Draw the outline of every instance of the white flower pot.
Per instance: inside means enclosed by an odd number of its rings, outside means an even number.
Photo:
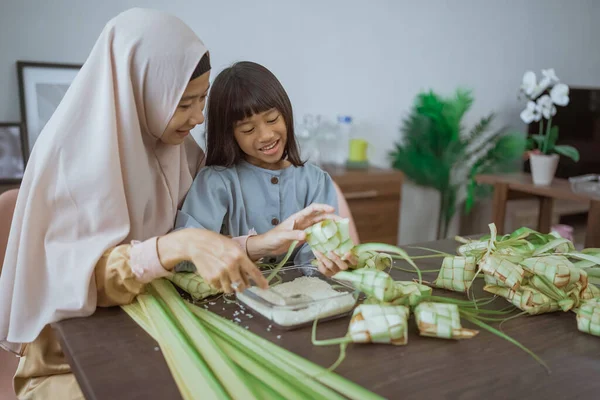
[[[551,184],[554,178],[557,168],[559,160],[559,155],[555,154],[550,155],[540,154],[531,154],[530,157],[531,172],[534,185],[547,186]]]
[[[399,234],[398,245],[409,245],[436,240],[437,232],[437,221],[439,213],[440,199],[439,192],[434,189],[417,185],[407,178],[402,187],[402,197],[399,224]],[[450,223],[448,233],[448,237],[453,237],[460,233],[460,222],[463,204],[457,205],[457,211]]]

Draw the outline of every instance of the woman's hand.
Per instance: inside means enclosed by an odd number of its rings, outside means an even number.
[[[320,204],[313,204],[292,215],[273,229],[263,234],[249,237],[247,243],[247,250],[248,254],[252,260],[257,260],[268,255],[279,255],[287,252],[292,242],[298,240],[301,244],[305,239],[305,229],[313,225],[326,219],[337,219],[341,218],[332,213],[336,210],[332,206]]]
[[[317,262],[318,270],[326,276],[330,277],[336,274],[341,271],[346,270],[351,266],[356,266],[358,263],[358,259],[351,251],[340,258],[337,254],[330,252],[326,256],[322,253],[316,250],[313,250],[313,254],[315,255]]]
[[[248,257],[237,243],[224,236],[208,230],[189,228],[176,231],[158,238],[157,244],[159,258],[162,264],[166,269],[171,270],[180,262],[186,260],[194,263],[198,274],[207,282],[216,288],[221,289],[226,293],[232,293],[232,283],[237,282],[236,291],[240,292],[250,286],[249,277],[260,287],[264,289],[268,288],[268,283],[257,267]]]

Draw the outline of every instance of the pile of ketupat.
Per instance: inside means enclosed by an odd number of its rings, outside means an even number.
[[[468,293],[474,280],[481,273],[485,281],[484,291],[503,297],[516,307],[529,315],[560,311],[572,311],[576,313],[578,330],[600,337],[600,289],[594,283],[599,283],[600,273],[600,249],[589,248],[578,252],[570,241],[554,233],[543,234],[527,228],[521,228],[511,234],[498,237],[495,225],[490,223],[490,235],[478,240],[457,239],[464,243],[458,248],[458,255],[444,258],[438,277],[434,283],[436,287]]]
[[[461,300],[432,296],[432,288],[423,284],[420,274],[418,282],[395,281],[384,270],[390,265],[381,263],[372,267],[364,265],[362,269],[338,272],[333,278],[351,282],[355,288],[366,295],[366,300],[354,310],[347,335],[340,339],[316,340],[316,320],[313,326],[313,345],[342,344],[341,357],[332,368],[338,366],[345,354],[345,346],[349,343],[383,343],[402,345],[408,344],[407,327],[410,312],[414,314],[420,335],[449,339],[465,339],[473,337],[479,332],[461,327],[460,317],[509,341],[528,353],[548,369],[544,362],[524,346],[483,321],[505,321],[511,318],[500,318],[518,309],[530,315],[556,311],[573,311],[577,313],[577,326],[580,331],[600,337],[600,289],[591,282],[600,278],[600,249],[587,249],[577,252],[572,243],[554,233],[543,234],[524,227],[509,235],[497,236],[494,224],[489,224],[491,234],[478,240],[456,239],[462,243],[456,256],[445,255],[438,276],[431,286],[468,294],[474,280],[481,274],[486,284],[483,290],[506,299],[514,306],[503,310],[487,310],[482,307],[495,299]],[[400,255],[414,265],[408,256],[391,249],[390,253]]]
[[[478,240],[457,239],[464,244],[459,247],[457,257],[438,253],[433,256],[445,256],[437,279],[429,286],[422,283],[420,270],[404,250],[387,244],[368,243],[355,246],[350,239],[347,220],[333,221],[328,220],[306,229],[307,241],[312,248],[325,253],[331,251],[341,255],[351,251],[360,260],[356,269],[340,272],[333,277],[350,283],[367,297],[353,312],[347,335],[343,338],[316,340],[316,320],[313,326],[312,340],[315,345],[341,344],[342,351],[339,360],[327,370],[262,338],[219,316],[182,299],[172,283],[189,293],[197,301],[219,293],[194,273],[179,272],[151,283],[146,294],[138,296],[134,303],[122,308],[157,341],[184,399],[208,398],[231,399],[273,398],[288,399],[330,398],[375,399],[379,396],[331,372],[344,358],[346,346],[350,343],[382,343],[405,346],[408,342],[407,329],[409,316],[413,314],[421,335],[446,339],[466,339],[474,337],[478,331],[461,327],[461,317],[517,345],[545,366],[542,360],[519,343],[482,321],[498,320],[518,308],[530,314],[563,310],[577,312],[577,326],[581,331],[600,336],[600,290],[589,281],[600,277],[600,249],[588,249],[577,253],[570,242],[552,234],[546,235],[524,228],[498,238],[494,226],[490,225],[491,235]],[[433,296],[432,287],[467,293],[480,272],[486,281],[485,291],[505,298],[515,306],[502,310],[487,310],[482,308],[495,299],[462,300]],[[393,258],[405,259],[418,273],[418,281],[396,281],[384,270],[393,268]],[[268,279],[273,279],[292,254],[295,242],[279,265],[258,264],[272,269]]]
[[[460,324],[460,311],[475,313],[481,302],[464,301],[432,296],[432,288],[423,284],[420,271],[405,251],[395,246],[376,243],[368,243],[350,247],[346,244],[349,237],[344,221],[340,223],[328,220],[313,226],[307,230],[307,241],[311,247],[323,252],[332,251],[341,256],[350,250],[359,258],[357,269],[338,272],[333,278],[350,283],[367,297],[364,302],[355,309],[351,319],[347,335],[342,338],[323,340],[316,340],[316,320],[313,326],[313,344],[318,345],[357,343],[387,343],[397,345],[404,345],[408,343],[407,333],[408,319],[412,309],[421,335],[426,336],[453,339],[463,339],[475,337],[477,331],[463,328]],[[418,282],[406,281],[396,281],[384,270],[392,267],[392,255],[405,260],[414,267],[419,276]],[[340,242],[344,244],[341,248],[337,246]],[[487,311],[492,314],[497,311]]]

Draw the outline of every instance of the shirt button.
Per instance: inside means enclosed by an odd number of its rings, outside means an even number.
[[[279,220],[277,218],[273,218],[271,221],[272,225],[277,225],[279,224]]]
[[[279,181],[277,177],[272,177],[271,179],[271,183],[274,184],[278,184]]]

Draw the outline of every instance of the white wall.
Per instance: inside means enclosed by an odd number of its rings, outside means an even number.
[[[3,0],[0,9],[0,121],[18,120],[20,116],[15,61],[83,62],[106,21],[121,11],[136,5],[163,9],[178,15],[194,29],[211,50],[215,72],[235,60],[247,59],[263,63],[280,78],[292,100],[297,120],[306,112],[319,113],[332,117],[340,113],[352,114],[375,149],[373,163],[387,166],[386,155],[398,134],[399,123],[419,90],[432,88],[448,95],[460,84],[473,89],[476,100],[467,122],[472,122],[493,109],[499,114],[498,125],[507,123],[522,129],[518,116],[521,106],[516,97],[523,72],[527,69],[555,68],[559,78],[572,85],[600,86],[600,50],[596,42],[600,35],[600,1],[594,0],[457,0],[453,1],[433,0],[414,1],[372,0],[367,1],[317,0],[288,1],[162,0],[133,1],[129,0],[52,0]]]
[[[398,135],[399,122],[419,90],[431,88],[450,94],[458,84],[474,88],[476,102],[468,119],[472,121],[493,109],[500,114],[499,122],[507,122],[519,126],[516,93],[523,72],[527,69],[555,68],[559,77],[572,85],[600,85],[600,52],[596,39],[600,37],[600,2],[592,0],[510,0],[498,1],[468,0],[390,1],[380,0],[358,1],[309,0],[297,1],[119,0],[52,0],[3,0],[0,9],[0,121],[19,120],[19,107],[15,60],[26,60],[82,63],[106,21],[124,9],[141,6],[163,9],[178,15],[194,29],[211,50],[215,71],[236,60],[248,59],[263,63],[280,78],[291,97],[297,118],[307,112],[320,113],[333,117],[340,112],[354,115],[375,148],[374,163],[386,165],[385,155]]]

